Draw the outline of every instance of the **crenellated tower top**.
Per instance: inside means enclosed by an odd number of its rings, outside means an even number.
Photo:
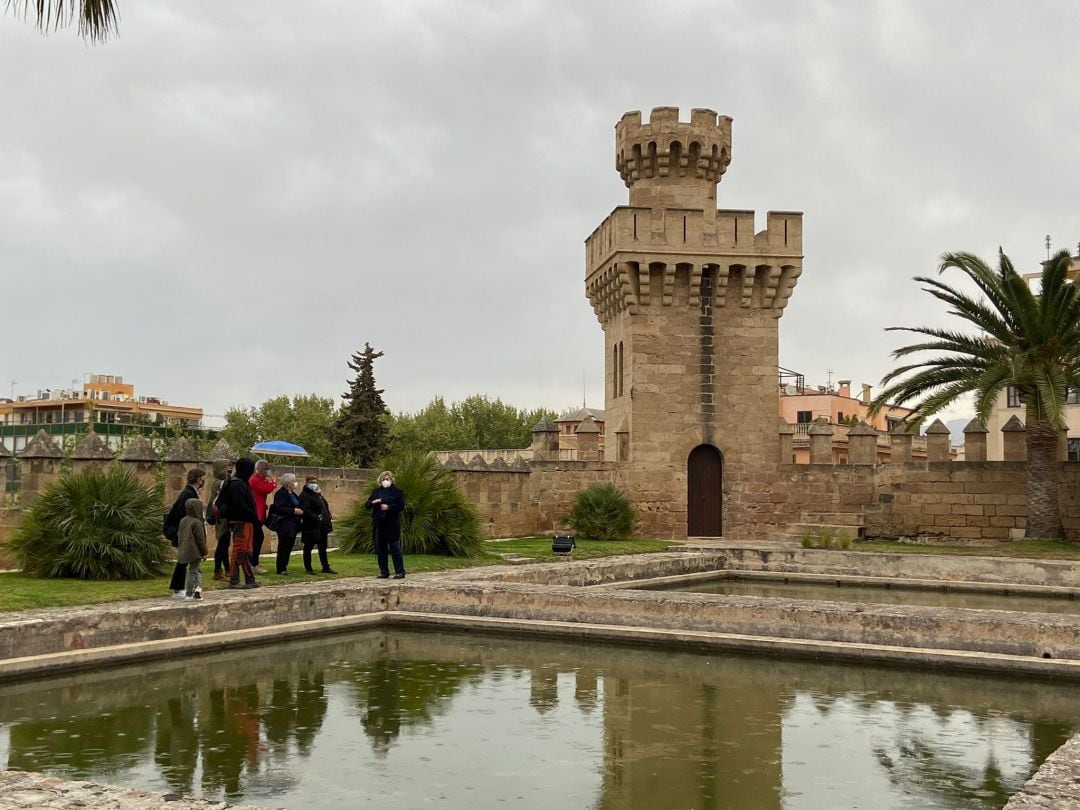
[[[679,122],[679,109],[675,107],[657,107],[652,110],[649,123],[642,123],[641,111],[626,112],[616,126],[616,168],[630,192],[630,206],[656,207],[715,208],[715,188],[731,161],[731,117],[718,115],[713,109],[692,109],[689,123]]]

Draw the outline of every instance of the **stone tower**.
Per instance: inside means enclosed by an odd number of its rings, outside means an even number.
[[[615,440],[605,444],[605,460],[619,462],[619,475],[642,511],[644,531],[661,536],[751,536],[755,511],[768,511],[768,490],[779,460],[778,409],[778,322],[802,268],[802,213],[768,212],[765,229],[755,233],[754,211],[716,209],[716,187],[731,161],[731,119],[706,109],[693,109],[688,123],[680,122],[678,108],[658,107],[645,124],[639,111],[626,113],[616,126],[616,168],[629,190],[629,205],[617,207],[586,240],[586,292],[605,333],[606,423]]]

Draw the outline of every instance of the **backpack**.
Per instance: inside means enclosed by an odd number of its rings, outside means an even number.
[[[162,528],[162,533],[175,547],[178,543],[178,535],[179,525],[172,522],[173,508],[164,513]]]
[[[227,510],[228,499],[225,495],[227,487],[232,478],[231,476],[224,480],[215,498],[207,505],[205,517],[206,521],[209,525],[214,525],[228,518]]]
[[[184,496],[183,491],[174,504],[164,515],[162,526],[162,533],[174,546],[178,546],[179,536],[179,527],[184,509],[181,500]]]

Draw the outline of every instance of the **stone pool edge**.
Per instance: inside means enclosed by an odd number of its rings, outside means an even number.
[[[1003,810],[1067,810],[1080,807],[1080,733],[1071,738],[1047,758],[1043,764],[1018,792],[1011,797]]]
[[[1059,680],[1080,681],[1080,661],[988,652],[774,636],[755,634],[519,617],[471,615],[390,609],[374,612],[277,624],[269,634],[264,626],[137,642],[0,660],[0,683],[43,677],[172,658],[183,653],[223,650],[274,644],[291,639],[324,637],[339,633],[378,628],[431,629],[491,635],[540,636],[569,641],[583,641],[704,652],[733,652],[763,656],[806,658],[925,669],[1002,674],[1014,673]]]
[[[235,648],[379,627],[436,628],[450,632],[544,636],[569,640],[696,650],[853,661],[924,668],[991,672],[1080,680],[1080,660],[916,647],[827,640],[507,616],[471,615],[468,609],[461,612],[425,612],[420,604],[398,610],[399,594],[417,585],[438,589],[465,586],[480,607],[492,594],[512,597],[513,585],[552,585],[552,597],[569,597],[568,585],[588,591],[603,591],[605,584],[698,573],[708,566],[714,571],[753,571],[830,576],[852,576],[855,562],[868,564],[860,575],[873,577],[887,571],[904,579],[955,583],[961,581],[999,588],[1004,583],[1052,583],[1050,587],[1075,588],[1080,581],[1080,565],[1031,560],[1015,561],[1006,566],[1010,576],[1003,579],[997,558],[904,559],[905,555],[785,549],[725,549],[686,552],[493,569],[469,569],[412,577],[399,587],[360,579],[333,580],[313,586],[287,586],[263,592],[223,593],[204,607],[226,612],[253,596],[271,619],[220,632],[199,632],[196,624],[193,634],[152,637],[170,628],[154,620],[137,628],[151,636],[123,644],[83,647],[78,628],[96,628],[117,604],[0,615],[0,634],[23,640],[46,633],[61,633],[65,650],[35,655],[0,658],[0,682],[171,657],[181,651]],[[1080,772],[1080,735],[1076,735],[1051,756],[1006,806],[1006,810],[1076,807]],[[135,803],[114,805],[120,810],[223,808],[225,804],[89,783],[67,783],[47,776],[0,771],[0,800],[12,785],[71,785],[96,797],[124,794]],[[274,607],[322,599],[352,608],[348,614],[284,622]],[[154,599],[122,604],[143,608],[167,621],[187,606]],[[63,809],[87,806],[84,801],[56,799],[50,806]],[[247,804],[243,810],[263,810]]]

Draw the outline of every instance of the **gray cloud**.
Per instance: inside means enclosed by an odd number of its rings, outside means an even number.
[[[580,400],[583,371],[591,404],[602,403],[602,337],[583,293],[583,238],[627,195],[613,169],[613,125],[623,111],[660,105],[709,106],[734,117],[734,161],[717,194],[720,207],[789,210],[806,212],[806,269],[781,325],[781,363],[821,382],[827,373],[876,383],[901,339],[882,328],[947,320],[909,278],[932,271],[941,252],[968,248],[989,257],[1001,244],[1022,267],[1036,267],[1046,232],[1062,247],[1080,240],[1073,186],[1080,173],[1080,115],[1073,86],[1080,62],[1073,40],[1080,14],[1072,5],[969,2],[687,2],[683,3],[427,2],[305,3],[225,4],[122,2],[121,39],[89,49],[68,31],[43,38],[17,19],[0,17],[0,64],[7,78],[0,141],[0,253],[5,334],[0,373],[26,391],[62,385],[88,371],[123,374],[145,392],[221,412],[278,393],[342,393],[347,355],[368,340],[386,353],[377,370],[393,409],[416,409],[438,393],[455,399],[481,391],[523,405],[564,407]],[[224,375],[210,355],[225,346]]]

